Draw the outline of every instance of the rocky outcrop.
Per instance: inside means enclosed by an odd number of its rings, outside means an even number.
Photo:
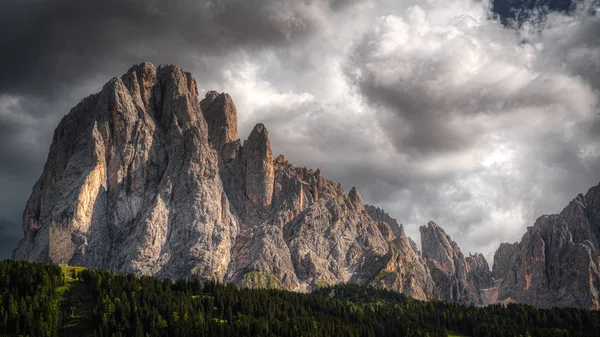
[[[204,118],[207,122],[209,134],[209,140],[214,149],[218,152],[225,161],[228,161],[235,157],[235,151],[231,151],[231,144],[239,140],[238,139],[237,110],[233,101],[229,94],[223,93],[220,94],[215,91],[210,91],[206,93],[205,97],[200,103]]]
[[[282,156],[273,159],[267,128],[258,123],[242,146],[237,132],[237,111],[230,95],[209,91],[200,102],[194,78],[174,65],[163,65],[156,68],[148,62],[132,67],[124,76],[110,80],[100,92],[85,99],[66,115],[57,128],[44,170],[32,193],[24,213],[23,229],[25,236],[13,254],[16,259],[35,260],[174,278],[195,276],[233,282],[241,286],[282,288],[300,290],[342,282],[368,283],[405,292],[419,299],[434,299],[432,278],[415,246],[397,223],[381,210],[375,214],[366,210],[357,188],[346,194],[340,184],[325,179],[321,171],[295,167]]]
[[[502,279],[508,272],[511,265],[515,262],[511,260],[516,257],[519,250],[519,246],[518,243],[508,244],[510,243],[501,243],[494,255],[494,259],[493,270],[492,275],[494,279]]]
[[[488,264],[483,254],[477,253],[471,254],[465,258],[467,274],[467,283],[472,293],[476,294],[477,303],[482,304],[488,304],[492,303],[484,293],[492,286],[492,275]]]
[[[369,205],[364,205],[364,208],[372,219],[379,222],[383,222],[388,224],[392,231],[395,236],[399,236],[404,233],[404,229],[402,225],[397,222],[397,220],[391,217],[383,210],[375,206]],[[417,250],[416,245],[413,241],[413,247],[416,252]]]
[[[243,172],[246,196],[254,206],[262,210],[268,210],[271,204],[272,200],[274,184],[274,166],[272,153],[267,130],[263,124],[257,124],[252,131],[247,141],[245,141],[242,152]]]
[[[519,243],[501,245],[495,255],[493,275],[498,281],[498,300],[530,304],[539,307],[561,306],[583,308],[600,309],[599,291],[600,287],[600,253],[598,249],[600,238],[600,185],[590,189],[586,195],[579,195],[559,214],[545,215],[537,219],[533,227],[529,227]]]
[[[349,193],[348,192],[348,197],[352,206],[356,211],[361,212],[364,210],[364,206],[362,197],[358,191],[357,187],[352,187]]]
[[[420,230],[423,256],[426,260],[435,284],[437,293],[444,300],[461,303],[487,304],[487,297],[483,295],[482,290],[490,287],[492,283],[491,275],[486,259],[480,254],[471,255],[465,258],[459,247],[441,227],[431,221],[425,226],[421,226]]]

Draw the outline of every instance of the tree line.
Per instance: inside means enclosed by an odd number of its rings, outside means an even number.
[[[279,290],[257,289],[239,289],[234,285],[196,279],[175,281],[151,277],[115,274],[107,271],[83,269],[69,276],[90,299],[89,320],[85,320],[87,335],[96,337],[199,336],[373,336],[446,336],[450,333],[467,336],[600,336],[600,312],[568,308],[538,309],[531,306],[515,304],[480,307],[460,305],[438,301],[425,302],[412,299],[399,293],[362,285],[346,284],[319,288],[308,294]],[[0,264],[0,336],[67,336],[69,331],[66,327],[69,315],[68,308],[61,304],[70,289],[59,266],[3,260]]]

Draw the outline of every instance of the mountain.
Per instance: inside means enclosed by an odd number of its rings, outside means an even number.
[[[427,226],[420,226],[421,239],[423,250],[422,254],[427,261],[427,265],[432,275],[438,293],[442,299],[453,302],[466,303],[490,304],[483,289],[490,288],[493,283],[487,262],[481,253],[465,257],[458,246],[444,230],[431,220]]]
[[[99,93],[85,98],[63,118],[56,129],[43,173],[34,187],[23,216],[24,237],[12,255],[16,259],[108,269],[116,272],[174,278],[193,277],[231,282],[240,286],[281,288],[306,292],[314,287],[346,282],[372,284],[399,291],[424,300],[435,298],[433,280],[424,260],[401,226],[384,212],[365,205],[358,190],[353,187],[347,195],[341,185],[325,178],[322,171],[292,166],[283,155],[273,158],[267,127],[258,123],[243,143],[238,139],[237,110],[230,95],[209,91],[200,102],[194,77],[173,64],[156,67],[147,62],[132,67],[127,73],[108,82]]]
[[[327,179],[322,171],[293,166],[283,155],[273,156],[268,130],[263,124],[257,124],[243,143],[238,137],[237,108],[229,94],[208,91],[201,101],[193,76],[174,65],[155,66],[147,62],[134,66],[125,74],[106,83],[100,92],[84,99],[63,118],[56,129],[43,172],[33,189],[23,215],[24,237],[12,254],[14,259],[105,269],[116,272],[176,279],[198,277],[253,288],[275,288],[306,292],[338,283],[364,284],[401,292],[421,300],[441,299],[451,302],[480,305],[515,302],[530,304],[540,307],[562,306],[599,309],[600,271],[600,186],[594,187],[585,196],[579,195],[561,214],[540,217],[517,244],[501,244],[495,255],[492,272],[482,254],[464,255],[455,241],[434,221],[420,228],[422,253],[405,233],[403,226],[377,206],[365,205],[358,189],[353,187],[347,194],[340,184]]]
[[[537,219],[534,226],[529,227],[519,243],[501,245],[494,256],[493,278],[497,280],[497,301],[511,301],[530,304],[539,307],[548,307],[557,306],[600,309],[600,252],[599,248],[600,238],[600,184],[590,189],[585,196],[580,193],[560,214],[544,215]]]

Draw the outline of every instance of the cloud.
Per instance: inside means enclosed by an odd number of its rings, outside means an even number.
[[[185,0],[165,1],[113,0],[98,2],[69,0],[53,1],[36,0],[27,2],[13,1],[3,1],[0,5],[0,38],[5,52],[0,57],[0,65],[3,75],[0,81],[0,92],[17,93],[29,92],[38,95],[51,95],[62,89],[59,84],[70,85],[80,79],[139,63],[141,58],[176,63],[188,68],[200,58],[211,56],[221,57],[236,49],[250,51],[266,47],[284,47],[299,42],[319,29],[323,19],[352,5],[351,1],[338,0],[334,1],[319,0],[303,1],[222,0],[200,1]]]
[[[459,0],[450,2],[434,0],[415,4],[396,14],[381,16],[352,54],[345,71],[369,102],[378,108],[377,119],[399,156],[409,157],[409,164],[398,168],[398,181],[411,181],[397,186],[411,192],[389,197],[386,203],[391,210],[400,206],[408,223],[423,224],[430,218],[437,221],[456,237],[465,250],[483,250],[489,258],[499,241],[515,241],[541,212],[557,212],[575,195],[598,183],[598,166],[589,163],[598,162],[597,129],[585,127],[598,123],[598,74],[596,70],[600,31],[596,15],[591,17],[581,11],[571,16],[553,14],[534,30],[532,24],[517,32],[491,19],[487,3]]]
[[[549,13],[543,21],[525,21],[518,30],[504,26],[494,16],[488,1],[451,0],[369,1],[281,0],[173,1],[110,1],[95,3],[67,0],[50,2],[38,0],[26,2],[0,1],[0,42],[11,52],[0,54],[0,182],[5,192],[0,193],[0,218],[7,224],[0,236],[21,237],[20,216],[25,201],[42,168],[54,126],[80,99],[98,90],[109,78],[122,74],[132,64],[145,60],[176,63],[195,75],[200,91],[214,89],[230,92],[238,108],[241,138],[247,137],[254,123],[262,122],[268,127],[274,154],[283,153],[293,164],[322,169],[325,177],[342,183],[346,191],[356,184],[366,201],[384,208],[406,226],[407,232],[419,242],[418,227],[432,219],[446,229],[466,252],[478,250],[490,258],[499,242],[516,242],[538,215],[560,211],[575,195],[598,183],[600,175],[600,121],[598,110],[600,83],[600,23],[598,13],[589,10],[589,3],[568,14]]]
[[[12,231],[8,230],[11,226],[19,226],[11,221],[0,219],[0,260],[6,259],[10,258],[16,242],[20,241],[23,232],[17,234]]]

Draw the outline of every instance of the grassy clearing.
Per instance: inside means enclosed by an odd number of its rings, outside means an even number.
[[[392,274],[396,274],[396,272],[389,271],[384,269],[383,269],[375,276],[375,280],[377,284],[378,283],[382,281],[385,277]]]
[[[57,289],[61,299],[60,306],[63,322],[59,335],[62,336],[82,336],[80,337],[92,336],[95,324],[92,319],[94,304],[94,299],[86,288],[84,283],[76,279],[76,274],[85,268],[79,267],[61,266],[65,280],[65,285]]]

